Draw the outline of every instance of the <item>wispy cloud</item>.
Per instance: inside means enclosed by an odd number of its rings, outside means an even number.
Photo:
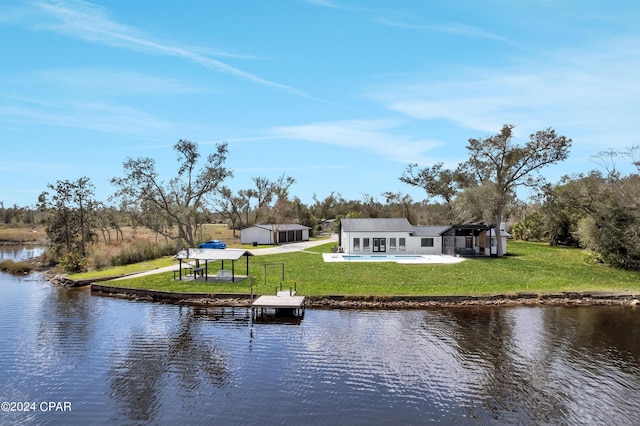
[[[165,78],[145,73],[126,71],[115,69],[88,67],[38,71],[23,77],[15,83],[22,84],[28,79],[30,85],[41,83],[49,88],[56,87],[66,92],[80,92],[86,96],[99,94],[113,96],[145,94],[165,96],[171,94],[182,94],[203,93],[202,87],[193,85],[187,82],[169,78]]]
[[[501,70],[481,69],[459,70],[455,76],[441,80],[417,81],[411,84],[391,84],[374,92],[371,97],[380,100],[390,109],[420,120],[447,120],[461,127],[491,134],[496,132],[505,123],[514,123],[525,133],[550,126],[579,135],[578,141],[595,147],[604,145],[627,146],[637,142],[633,140],[640,131],[637,118],[640,107],[640,84],[635,71],[640,68],[640,40],[615,40],[594,49],[563,50],[521,60],[510,67]],[[601,140],[603,134],[613,139]]]
[[[509,44],[514,44],[512,41],[504,37],[491,33],[480,27],[455,22],[444,24],[435,24],[413,23],[408,21],[406,17],[398,18],[392,18],[388,15],[404,15],[397,12],[391,12],[387,10],[382,10],[350,5],[346,3],[338,3],[332,0],[306,0],[306,2],[322,7],[364,13],[369,16],[372,21],[386,26],[399,28],[416,31],[433,32],[443,33],[457,36],[498,41]]]
[[[308,3],[313,4],[319,6],[337,9],[342,9],[343,7],[339,5],[334,1],[330,0],[305,0],[307,4]]]
[[[53,31],[93,43],[97,43],[141,52],[182,58],[212,70],[229,74],[249,81],[280,90],[294,95],[311,98],[311,96],[302,91],[290,86],[265,79],[227,64],[211,57],[212,51],[197,47],[180,46],[176,43],[156,41],[151,37],[129,26],[118,23],[110,18],[106,9],[88,2],[77,0],[68,1],[39,1],[34,4],[43,14],[44,19],[34,25],[41,30]],[[230,57],[237,55],[221,55]]]
[[[18,128],[25,124],[84,129],[120,135],[134,135],[139,138],[155,137],[173,128],[176,124],[169,118],[161,118],[150,111],[150,106],[130,101],[141,94],[147,97],[165,97],[169,95],[203,93],[203,89],[178,80],[164,78],[142,73],[100,68],[64,68],[3,76],[4,87],[0,93],[0,124],[5,128]]]
[[[351,121],[337,121],[323,122],[294,126],[281,126],[273,128],[266,133],[274,139],[287,139],[334,145],[346,148],[351,148],[371,152],[389,160],[406,163],[415,162],[427,164],[431,161],[426,155],[427,152],[439,146],[441,142],[417,138],[393,131],[401,124],[392,120],[367,121],[363,120],[353,120]]]
[[[0,163],[0,171],[18,174],[24,174],[44,176],[49,176],[58,174],[62,171],[68,170],[72,165],[71,163],[55,163],[47,160],[43,161],[28,161],[13,160],[13,161]]]
[[[414,24],[397,20],[393,20],[388,18],[377,18],[376,22],[388,26],[413,30],[431,32],[436,32],[459,36],[474,38],[479,38],[499,41],[510,44],[513,44],[513,42],[501,36],[493,34],[479,27],[458,23],[431,25]]]
[[[85,129],[117,134],[144,135],[155,134],[166,132],[172,125],[166,121],[158,119],[149,114],[129,106],[93,101],[73,101],[58,99],[42,99],[14,96],[3,97],[9,101],[6,105],[0,104],[0,124],[11,126],[23,124],[32,124]]]

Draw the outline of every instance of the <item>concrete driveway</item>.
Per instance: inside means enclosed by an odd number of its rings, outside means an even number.
[[[337,234],[332,234],[329,239],[325,239],[310,241],[304,241],[292,243],[288,243],[277,246],[267,248],[251,249],[247,249],[255,256],[293,252],[300,251],[316,246],[338,241],[338,237]],[[154,274],[178,270],[180,265],[176,263],[177,264],[165,267],[126,276],[126,277],[117,278],[114,280],[119,280]],[[184,267],[186,262],[183,262]]]
[[[331,234],[330,239],[325,239],[313,241],[304,241],[284,244],[272,247],[267,248],[253,249],[248,249],[251,253],[257,256],[262,255],[283,253],[299,251],[305,250],[305,249],[325,244],[332,242],[337,242],[338,238],[337,234]]]

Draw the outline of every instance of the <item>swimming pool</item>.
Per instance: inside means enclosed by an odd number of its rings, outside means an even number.
[[[463,261],[465,259],[446,255],[442,255],[396,254],[343,254],[325,253],[323,256],[325,262],[385,262],[408,263],[418,264],[431,263],[455,263]]]

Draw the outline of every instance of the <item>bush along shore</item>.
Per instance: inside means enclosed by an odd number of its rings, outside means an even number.
[[[353,296],[343,295],[311,296],[305,297],[305,306],[312,308],[347,309],[416,309],[432,307],[481,306],[508,306],[571,305],[580,306],[605,305],[636,306],[640,304],[640,295],[600,293],[585,293],[568,292],[551,294],[522,293],[479,296]],[[192,305],[239,307],[251,307],[252,299],[259,295],[227,293],[205,293],[173,292],[112,286],[95,283],[90,285],[93,293],[104,296],[112,296],[140,300],[187,304]]]

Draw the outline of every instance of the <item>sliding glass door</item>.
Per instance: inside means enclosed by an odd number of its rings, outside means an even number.
[[[373,252],[386,252],[386,238],[373,238]]]

